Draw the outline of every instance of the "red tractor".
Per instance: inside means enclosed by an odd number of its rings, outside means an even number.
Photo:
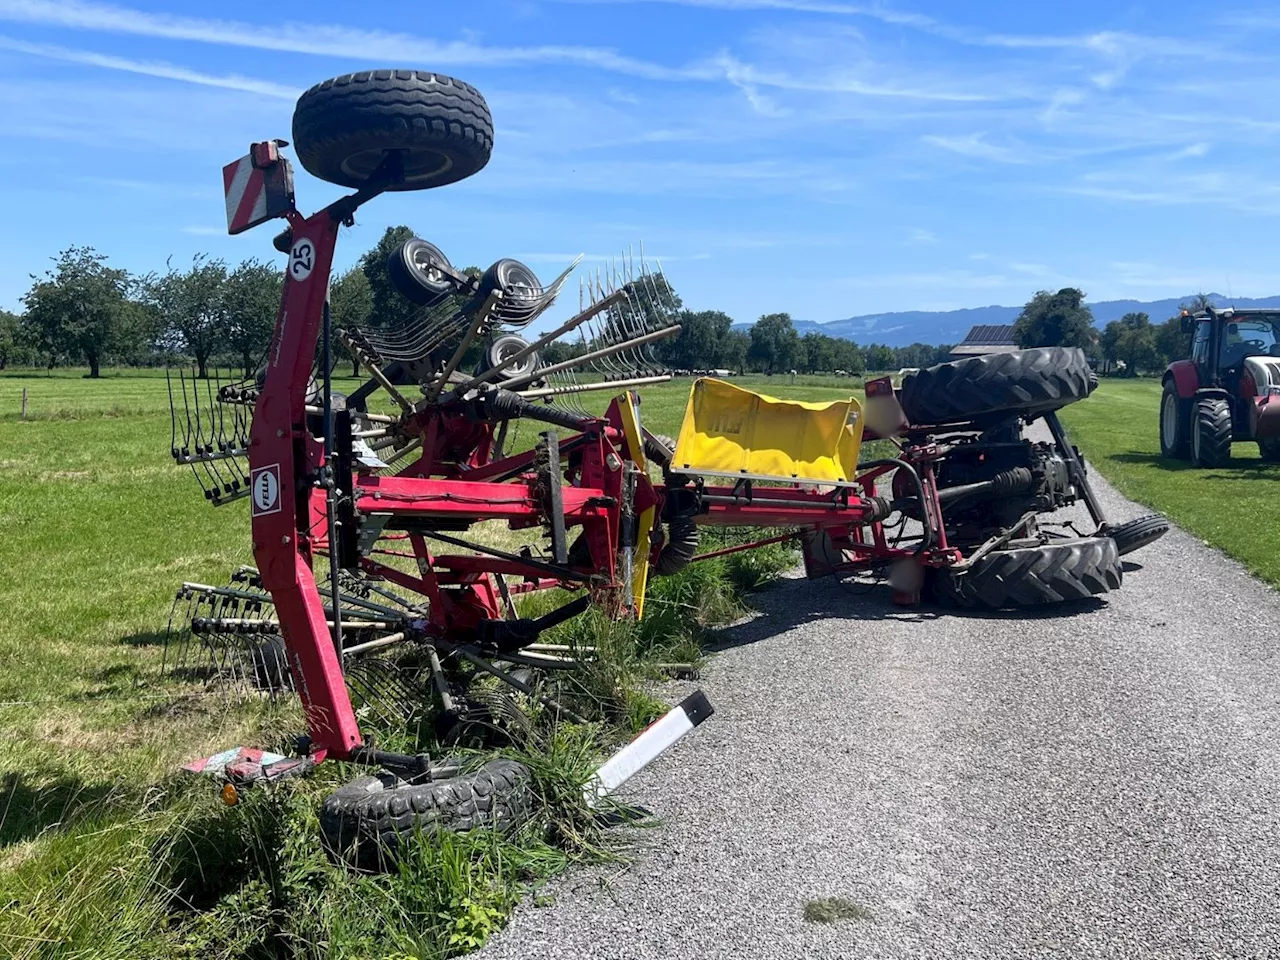
[[[1217,308],[1209,307],[1193,314],[1185,311],[1182,316],[1183,331],[1192,334],[1190,358],[1172,362],[1164,375],[1160,417],[1161,454],[1168,458],[1190,460],[1194,466],[1217,467],[1229,461],[1233,441],[1257,441],[1263,460],[1280,462],[1280,310]]]

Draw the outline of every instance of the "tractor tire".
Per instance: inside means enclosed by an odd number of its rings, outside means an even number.
[[[439,830],[461,832],[480,827],[508,830],[522,823],[534,804],[529,768],[513,760],[499,759],[487,762],[474,772],[418,784],[405,783],[388,774],[362,777],[338,789],[324,801],[320,814],[321,835],[329,855],[358,869],[371,872],[383,872],[394,867],[402,851],[417,835]]]
[[[980,355],[923,369],[904,383],[900,403],[912,425],[941,424],[972,420],[998,413],[1043,414],[1086,398],[1096,383],[1083,351],[1078,348],[1045,347],[1000,354]]]
[[[487,103],[474,87],[446,76],[424,71],[400,69],[359,72],[328,80],[303,93],[295,108],[292,127],[294,144],[300,164],[316,178],[353,189],[365,186],[390,151],[400,151],[403,158],[403,179],[387,186],[389,190],[403,191],[432,188],[460,181],[482,170],[489,161],[493,142],[493,123]]]
[[[1165,383],[1162,395],[1160,413],[1160,439],[1161,455],[1167,459],[1189,460],[1191,453],[1190,429],[1191,425],[1191,401],[1179,398],[1173,382],[1169,381]]]
[[[455,291],[453,283],[447,276],[439,272],[438,267],[452,268],[448,258],[434,245],[418,238],[412,238],[399,246],[389,256],[387,262],[388,277],[395,289],[410,302],[420,305],[427,305]]]
[[[1108,534],[1116,543],[1119,555],[1124,556],[1154,542],[1168,532],[1171,526],[1167,518],[1160,514],[1152,514],[1136,518],[1121,524],[1111,529]]]
[[[1058,540],[1041,546],[997,551],[987,555],[966,572],[957,574],[945,568],[935,571],[932,578],[932,591],[935,599],[943,605],[966,609],[988,609],[1024,608],[1087,598],[1120,588],[1123,576],[1116,542],[1109,536]]]
[[[1194,419],[1191,432],[1191,458],[1194,466],[1211,468],[1224,466],[1230,461],[1232,437],[1232,419],[1229,401],[1220,397],[1206,397],[1196,401],[1194,408]]]
[[[1270,438],[1257,441],[1261,458],[1267,462],[1280,462],[1280,438]]]

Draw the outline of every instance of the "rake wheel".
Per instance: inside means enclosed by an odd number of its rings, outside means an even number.
[[[520,825],[533,806],[530,771],[523,764],[507,759],[490,760],[474,772],[419,784],[406,783],[387,773],[359,778],[334,792],[324,801],[320,814],[320,829],[327,851],[334,857],[362,870],[375,872],[388,870],[397,862],[403,844],[412,843],[416,835],[441,830],[460,832],[484,826],[504,830]]]
[[[399,152],[403,166],[403,179],[388,185],[388,189],[402,191],[440,187],[469,177],[487,166],[493,143],[493,123],[486,101],[474,87],[444,75],[414,70],[377,70],[344,75],[312,87],[299,98],[293,117],[293,140],[299,161],[313,176],[344,187],[358,188],[368,183],[389,153]]]

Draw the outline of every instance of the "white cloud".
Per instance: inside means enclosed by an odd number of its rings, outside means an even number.
[[[88,51],[76,50],[53,45],[35,44],[0,36],[0,48],[27,55],[194,84],[238,91],[287,100],[295,100],[301,91],[283,85],[238,75],[211,75],[160,61],[141,61]]]
[[[961,155],[1003,163],[1025,163],[1025,158],[1014,150],[987,142],[983,133],[974,133],[965,136],[925,135],[922,139],[926,142]]]
[[[935,245],[939,243],[939,239],[934,232],[926,229],[917,228],[910,231],[908,235],[908,242],[920,245]]]

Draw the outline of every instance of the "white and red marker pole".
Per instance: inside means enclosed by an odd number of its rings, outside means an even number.
[[[584,787],[588,804],[593,806],[611,793],[685,736],[714,713],[714,709],[703,692],[698,690],[684,699],[681,703],[650,725],[626,746],[598,768]]]

